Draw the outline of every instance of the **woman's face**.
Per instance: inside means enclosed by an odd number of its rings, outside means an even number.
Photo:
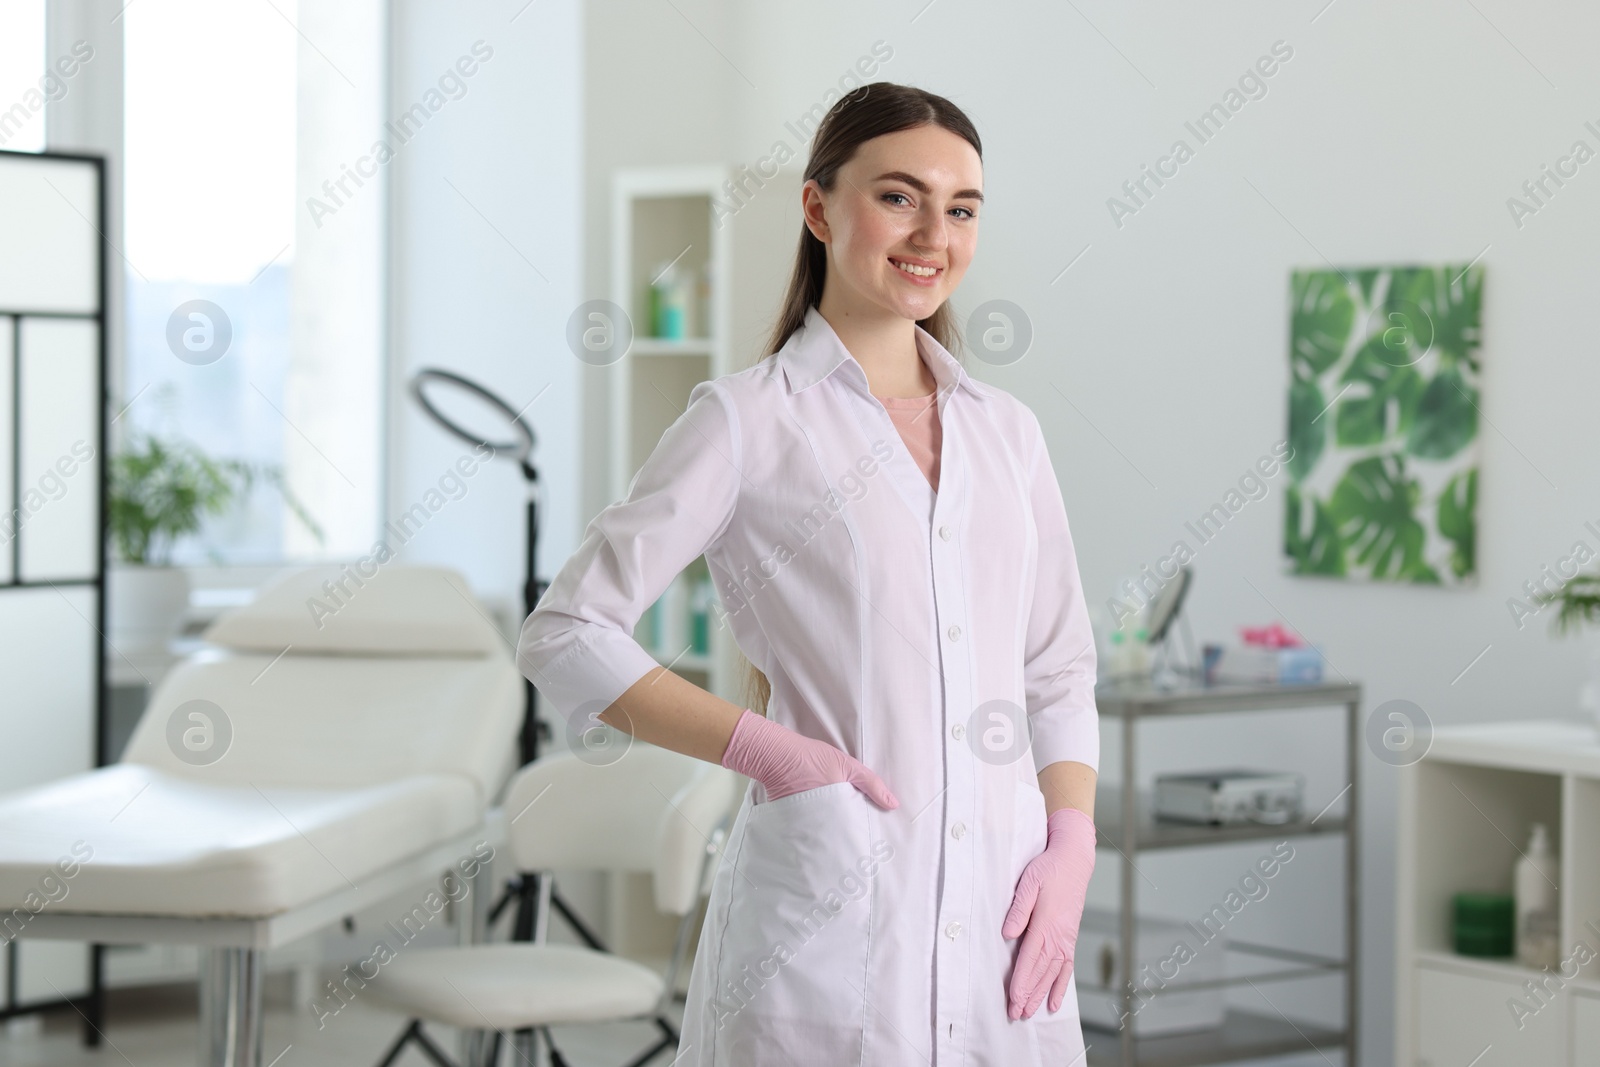
[[[838,287],[849,305],[872,305],[913,321],[927,318],[951,295],[963,277],[976,249],[983,169],[977,151],[961,136],[932,124],[881,135],[863,143],[838,173],[832,193],[822,190],[815,180],[807,181],[802,194],[805,220],[812,233],[828,246],[828,288]]]

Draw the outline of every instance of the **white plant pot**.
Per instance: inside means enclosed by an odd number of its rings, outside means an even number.
[[[190,583],[187,572],[180,567],[119,564],[109,570],[107,602],[112,644],[136,646],[161,646],[176,635],[180,621],[189,603]]]
[[[1600,630],[1586,630],[1583,636],[1586,638],[1586,669],[1580,686],[1578,703],[1581,709],[1591,716],[1599,732],[1600,730]]]

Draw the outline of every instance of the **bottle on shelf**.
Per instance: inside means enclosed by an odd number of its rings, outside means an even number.
[[[688,272],[678,263],[667,261],[657,265],[650,287],[650,316],[652,337],[680,340],[687,336],[690,297]]]
[[[1550,847],[1547,827],[1542,823],[1533,823],[1527,851],[1516,862],[1514,879],[1516,956],[1524,966],[1539,968],[1559,966],[1559,922],[1557,904],[1557,888],[1559,876],[1559,860]]]
[[[1109,652],[1106,663],[1106,673],[1111,679],[1118,680],[1125,678],[1128,666],[1127,659],[1127,632],[1120,627],[1109,632]]]
[[[1131,675],[1137,679],[1148,679],[1152,672],[1152,659],[1148,639],[1148,630],[1144,627],[1139,627],[1135,630],[1128,652]]]
[[[1147,632],[1142,626],[1131,632],[1121,626],[1109,633],[1110,649],[1105,673],[1111,678],[1123,681],[1136,681],[1150,678],[1152,661],[1147,640]]]

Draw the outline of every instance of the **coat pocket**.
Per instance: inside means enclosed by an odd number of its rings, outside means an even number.
[[[1012,886],[1016,884],[1027,865],[1045,850],[1048,828],[1045,798],[1041,790],[1031,782],[1018,778],[1016,782],[1013,825]]]
[[[728,923],[721,950],[713,1005],[718,1065],[788,1064],[801,1049],[807,1063],[860,1064],[873,910],[873,887],[879,867],[894,854],[886,841],[872,842],[869,821],[871,802],[849,782],[827,785],[752,806],[739,854],[734,857]]]

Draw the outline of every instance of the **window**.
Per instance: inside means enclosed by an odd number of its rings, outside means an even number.
[[[60,77],[46,77],[44,0],[6,0],[0,7],[0,149],[38,152],[45,146],[45,102],[65,92],[66,84]]]
[[[379,225],[316,228],[302,206],[322,144],[379,112],[383,82],[376,70],[381,24],[351,28],[350,19],[318,28],[315,6],[288,0],[243,4],[198,0],[165,0],[125,7],[125,260],[127,329],[124,395],[115,399],[119,447],[149,435],[187,440],[213,458],[245,461],[266,474],[237,505],[177,547],[173,562],[246,564],[342,557],[366,551],[376,536],[381,495],[378,441],[381,428]],[[329,332],[326,323],[332,306],[370,328]],[[382,190],[373,190],[360,209],[381,220]],[[364,74],[359,82],[328,72],[335,62]],[[336,411],[326,401],[331,377],[342,384]],[[329,260],[344,268],[330,279]]]

